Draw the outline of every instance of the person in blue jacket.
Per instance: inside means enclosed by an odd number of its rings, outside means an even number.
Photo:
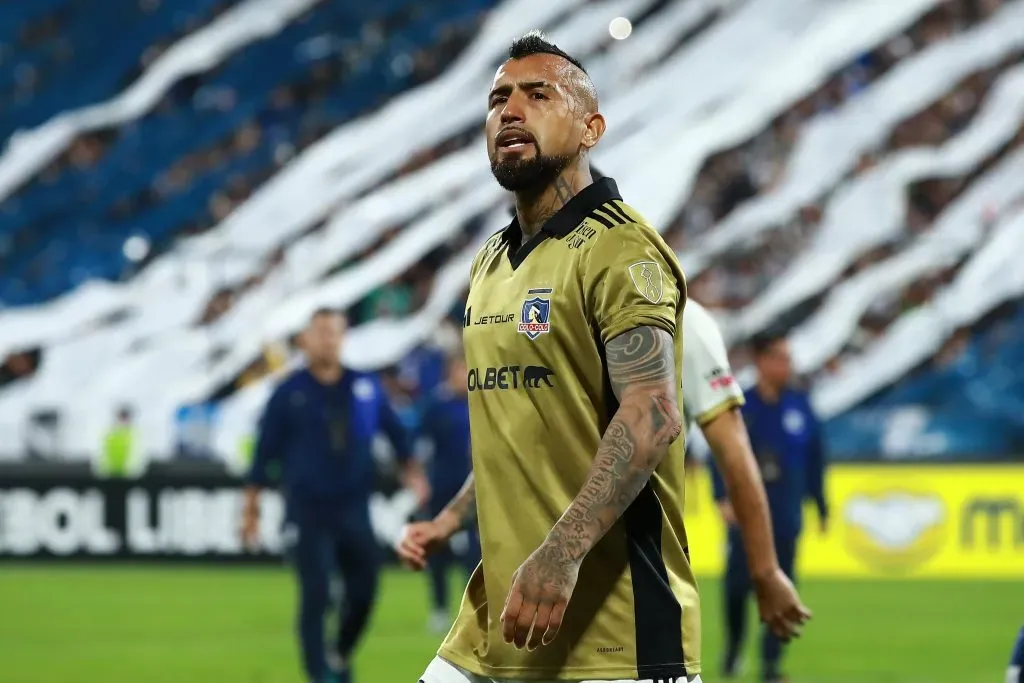
[[[1024,683],[1024,627],[1022,627],[1019,633],[1014,647],[1011,656],[1006,675],[1006,683]]]
[[[819,523],[823,532],[827,529],[828,511],[824,484],[825,458],[821,428],[806,392],[792,385],[792,365],[788,343],[784,334],[777,331],[770,331],[754,338],[751,343],[757,372],[757,385],[747,393],[742,412],[768,497],[775,545],[780,565],[789,578],[795,581],[795,559],[802,526],[802,508],[804,500],[811,499],[817,506]],[[720,474],[712,467],[714,494],[728,528],[728,556],[725,579],[725,603],[727,634],[724,673],[728,678],[736,675],[745,634],[748,595],[760,577],[750,575],[740,534]],[[766,629],[762,641],[762,675],[764,681],[774,683],[786,680],[780,670],[783,644]]]
[[[466,364],[461,348],[449,354],[446,360],[446,379],[434,389],[428,398],[422,413],[419,445],[426,460],[431,496],[426,512],[432,520],[462,488],[472,468],[471,461],[467,374]],[[433,608],[430,625],[434,632],[447,632],[450,625],[448,578],[450,568],[457,561],[464,571],[467,580],[480,561],[480,549],[475,524],[465,530],[465,544],[455,552],[453,548],[447,548],[431,556],[428,565]]]
[[[344,314],[326,308],[315,312],[301,338],[307,364],[283,380],[270,397],[261,421],[244,504],[243,537],[252,547],[259,537],[258,491],[271,483],[270,465],[280,469],[280,484],[285,503],[286,543],[297,574],[300,591],[298,626],[304,667],[310,683],[348,683],[353,679],[347,662],[367,624],[377,595],[380,551],[370,520],[369,507],[376,472],[372,446],[376,434],[385,433],[402,465],[405,484],[426,499],[427,481],[416,460],[410,457],[411,441],[390,404],[378,376],[342,367],[340,351],[347,323]],[[344,588],[337,638],[329,656],[325,645],[324,618],[330,602],[330,581],[335,570],[340,570]]]

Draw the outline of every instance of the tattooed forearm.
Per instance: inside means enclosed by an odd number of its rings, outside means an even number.
[[[449,502],[439,516],[448,516],[456,526],[460,528],[475,518],[476,508],[475,481],[471,472],[459,493]]]
[[[667,332],[651,327],[640,327],[613,339],[606,346],[607,365],[612,387],[620,406],[604,435],[583,487],[549,535],[547,542],[551,556],[565,562],[580,561],[620,517],[639,494],[660,462],[668,447],[681,434],[681,420],[677,404],[674,345],[672,337]]]

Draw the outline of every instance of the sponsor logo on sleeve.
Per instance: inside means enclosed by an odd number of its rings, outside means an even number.
[[[717,367],[705,376],[705,379],[712,390],[723,390],[728,388],[735,383],[735,378],[726,368]]]

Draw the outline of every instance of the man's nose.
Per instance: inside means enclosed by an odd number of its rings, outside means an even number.
[[[522,122],[524,119],[523,111],[518,98],[513,94],[506,102],[501,115],[501,124],[506,125],[511,123]]]

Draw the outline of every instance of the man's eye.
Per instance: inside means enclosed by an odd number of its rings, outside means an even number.
[[[549,99],[544,94],[539,92],[531,93],[531,97],[536,100],[544,100]]]
[[[502,104],[508,99],[503,96],[496,96],[491,99],[491,103],[490,105],[492,108],[497,105]]]

